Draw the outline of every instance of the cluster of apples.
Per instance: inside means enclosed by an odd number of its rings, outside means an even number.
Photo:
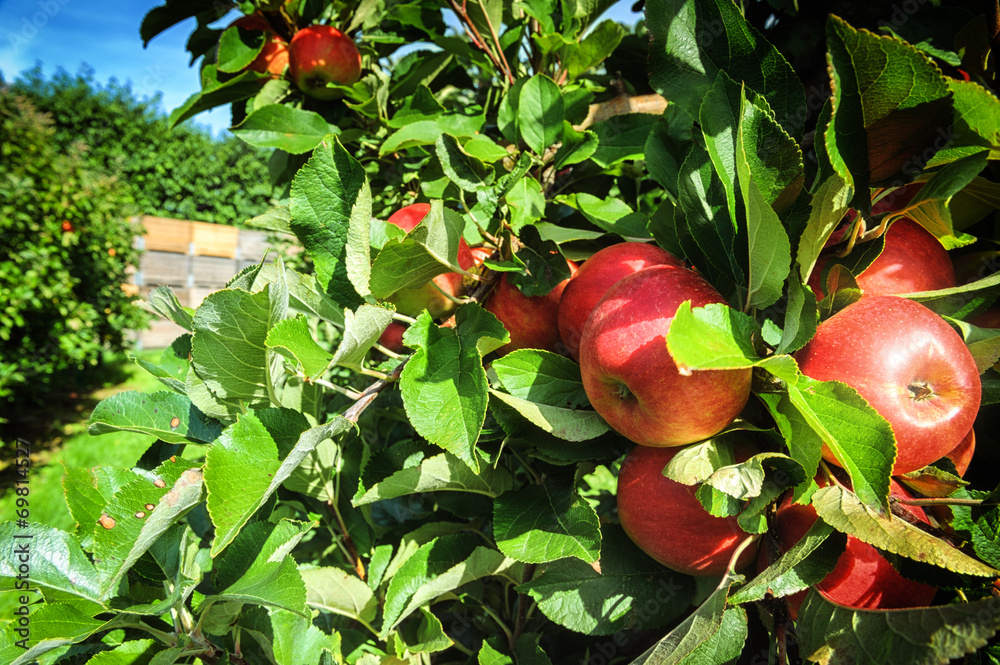
[[[701,278],[666,260],[664,265],[640,269],[608,289],[584,325],[579,356],[585,384],[593,406],[620,432],[638,444],[623,461],[619,476],[618,514],[625,530],[642,549],[670,568],[693,575],[717,575],[725,571],[738,543],[746,537],[734,519],[709,516],[694,496],[694,489],[664,477],[662,471],[681,445],[706,438],[725,427],[746,402],[750,376],[734,372],[681,372],[671,361],[663,339],[680,301],[691,300],[694,307],[722,300]],[[843,382],[855,388],[892,426],[898,445],[892,475],[909,473],[947,456],[962,475],[966,471],[976,443],[972,426],[979,408],[981,389],[977,366],[961,337],[944,320],[923,305],[897,295],[957,286],[954,270],[943,245],[912,220],[902,218],[887,229],[884,252],[856,279],[865,295],[819,325],[813,340],[794,355],[804,375],[818,380]],[[831,601],[856,608],[885,609],[929,605],[937,589],[902,577],[876,549],[850,536],[835,568],[816,588]],[[775,523],[782,552],[795,544],[818,517],[812,506],[794,504],[789,495],[778,504]],[[927,515],[918,507],[904,507],[911,521],[928,523]],[[750,564],[756,554],[750,547],[736,563],[737,569]],[[735,450],[736,461],[744,461],[756,451],[746,446]],[[804,593],[789,598],[790,615],[794,618]],[[890,494],[898,499],[909,494],[893,479]],[[836,466],[840,462],[826,446],[822,457]],[[820,299],[823,295],[818,279],[810,282]],[[705,386],[686,392],[696,379]],[[768,565],[762,551],[758,568]],[[572,295],[572,282],[563,299]]]
[[[287,68],[291,79],[303,92],[315,98],[327,100],[339,98],[341,91],[327,87],[328,83],[351,85],[361,77],[361,56],[353,40],[333,26],[318,24],[308,26],[296,31],[289,42],[276,32],[268,20],[260,14],[249,14],[238,19],[231,24],[246,30],[264,32],[267,38],[263,48],[247,69],[277,77],[283,76]]]
[[[620,470],[617,497],[620,522],[632,540],[653,558],[680,573],[709,576],[723,574],[745,534],[735,519],[711,516],[696,497],[696,489],[664,477],[663,470],[681,447],[711,438],[728,427],[744,408],[750,396],[751,370],[690,371],[677,366],[667,350],[666,336],[679,305],[689,300],[694,308],[726,301],[699,273],[657,246],[640,242],[623,242],[601,249],[579,266],[569,261],[572,276],[544,297],[526,297],[503,276],[485,305],[510,331],[512,342],[498,352],[533,347],[567,354],[580,363],[583,384],[593,407],[616,431],[637,444],[625,457]],[[963,475],[976,445],[972,425],[979,408],[981,389],[977,366],[961,337],[931,309],[898,295],[957,286],[950,258],[941,243],[914,221],[901,217],[887,229],[883,253],[856,279],[864,296],[820,324],[813,339],[794,356],[805,376],[824,381],[840,381],[853,387],[891,424],[898,444],[893,476],[912,472],[946,456]],[[851,537],[835,568],[816,588],[832,601],[857,608],[882,609],[922,606],[930,603],[936,589],[902,577],[873,547]],[[440,292],[456,297],[463,293],[461,275],[447,274],[420,288],[398,293],[393,299],[401,311],[415,314],[426,307],[436,317],[449,313],[456,304]],[[794,545],[818,517],[812,506],[795,504],[788,495],[779,504],[774,522],[782,551]],[[430,209],[427,204],[413,204],[394,214],[388,221],[410,231]],[[480,263],[491,251],[462,244],[458,264],[465,270]],[[755,544],[742,552],[735,567],[768,563]],[[759,451],[746,440],[735,447],[734,459],[741,463]],[[821,259],[809,284],[822,300],[820,279],[826,260]],[[923,509],[906,507],[910,520],[929,522]],[[893,479],[890,494],[904,498],[908,492]],[[802,594],[788,599],[794,619]],[[826,446],[822,456],[833,465],[840,463]]]

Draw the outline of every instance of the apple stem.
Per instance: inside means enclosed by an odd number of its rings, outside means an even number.
[[[416,323],[416,319],[401,313],[397,312],[393,312],[393,320],[399,321],[405,323],[409,325]]]
[[[850,233],[846,247],[842,251],[838,252],[837,256],[842,258],[848,255],[853,249],[860,235],[863,235],[865,227],[865,223],[860,214],[855,220]]]
[[[727,565],[726,572],[716,590],[721,589],[732,583],[735,572],[737,562],[742,553],[752,544],[758,540],[761,534],[752,534],[739,543],[734,551]]]

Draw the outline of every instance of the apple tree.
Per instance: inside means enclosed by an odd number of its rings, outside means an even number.
[[[311,268],[295,271],[278,257],[248,269],[190,311],[165,287],[152,292],[147,307],[186,329],[156,363],[138,361],[165,385],[161,392],[116,394],[94,410],[90,432],[139,431],[158,438],[135,467],[67,468],[63,484],[77,531],[3,523],[4,543],[31,534],[29,634],[10,623],[0,638],[5,662],[303,663],[774,663],[1000,663],[1000,534],[995,473],[1000,336],[989,317],[1000,290],[995,210],[1000,204],[1000,114],[994,55],[1000,18],[975,3],[819,3],[646,0],[634,28],[601,17],[611,3],[568,0],[249,1],[231,4],[168,0],[141,23],[143,40],[194,16],[189,47],[203,87],[171,115],[176,124],[218,105],[232,108],[234,134],[254,146],[273,148],[270,172],[283,204],[247,223],[298,239]],[[600,271],[598,255],[619,245],[657,255],[646,263]],[[566,303],[583,291],[592,295],[572,341],[559,334]],[[733,409],[720,423],[687,426],[722,405]],[[0,574],[17,581],[18,567],[3,559]]]

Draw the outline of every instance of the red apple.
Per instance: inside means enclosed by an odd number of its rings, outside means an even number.
[[[895,609],[928,606],[937,592],[934,587],[909,580],[900,575],[874,547],[848,535],[846,547],[833,569],[815,588],[831,602],[859,609]],[[778,530],[780,549],[785,552],[802,538],[818,517],[813,505],[793,504],[789,494],[781,503],[776,513],[775,524]],[[807,592],[803,591],[787,598],[790,614],[794,620]],[[899,504],[913,519],[928,523],[926,515],[921,507]],[[891,479],[890,494],[895,497],[910,496],[898,483]]]
[[[1000,328],[1000,309],[990,309],[969,319],[967,323],[983,328]]]
[[[463,275],[451,272],[438,275],[430,282],[420,287],[401,289],[387,299],[396,305],[397,311],[408,316],[415,317],[426,308],[434,319],[450,313],[457,307],[456,303],[440,292],[442,291],[454,297],[464,296]],[[416,203],[404,207],[394,213],[388,218],[387,222],[409,232],[421,222],[430,210],[430,203]],[[472,253],[464,238],[460,238],[457,257],[458,264],[463,270],[467,270],[473,266],[474,261]]]
[[[720,575],[724,572],[738,544],[748,536],[739,526],[735,517],[721,518],[709,514],[695,496],[696,487],[684,485],[665,477],[662,471],[679,449],[636,446],[627,454],[619,472],[617,494],[618,513],[622,527],[637,546],[662,564],[681,573],[704,576]],[[744,567],[754,559],[757,547],[756,542],[743,552],[737,562],[737,569]],[[737,451],[736,460],[743,461],[755,452]]]
[[[289,62],[288,43],[281,37],[274,33],[269,23],[263,18],[257,15],[247,15],[236,20],[232,24],[247,30],[258,30],[263,31],[267,34],[268,38],[259,54],[246,69],[262,73],[267,72],[276,76],[281,76]]]
[[[616,431],[638,444],[651,446],[679,446],[709,438],[727,426],[741,411],[749,397],[751,378],[750,369],[697,371],[682,375],[667,350],[665,338],[677,309],[685,301],[691,300],[693,308],[724,301],[720,294],[702,277],[693,271],[672,265],[656,265],[627,275],[610,288],[596,306],[584,327],[579,352],[583,385],[592,405]]]
[[[396,353],[403,353],[406,348],[403,339],[403,335],[406,329],[405,325],[397,321],[391,321],[379,338],[378,343],[387,349]]]
[[[624,276],[653,265],[665,264],[683,267],[683,262],[657,246],[640,242],[622,242],[600,250],[583,263],[578,272],[567,286],[559,305],[558,320],[559,334],[566,349],[574,359],[579,360],[579,345],[585,323],[600,299],[608,289]]]
[[[558,328],[558,314],[560,299],[570,279],[563,280],[544,296],[526,296],[515,286],[510,283],[504,273],[483,307],[498,318],[510,334],[511,341],[496,351],[502,355],[518,349],[527,348],[541,349],[556,352],[561,351],[561,341]],[[576,263],[566,260],[572,277],[577,271]]]
[[[886,232],[884,249],[871,265],[857,277],[857,281],[865,296],[892,295],[957,287],[957,279],[948,253],[937,239],[917,223],[907,218],[901,218],[892,224]],[[827,262],[827,258],[819,258],[808,282],[819,300],[824,297],[821,279],[822,271]]]
[[[312,25],[296,32],[291,41],[289,48],[289,60],[291,77],[298,87],[307,94],[313,97],[326,100],[339,98],[342,92],[326,87],[328,83],[333,83],[350,86],[360,78],[361,70],[361,56],[353,40],[336,28],[328,25]]]
[[[819,325],[813,340],[794,355],[805,375],[821,381],[841,381],[855,388],[865,400],[890,423],[895,434],[898,451],[892,473],[898,475],[918,469],[944,456],[956,447],[972,427],[980,405],[981,387],[976,363],[961,337],[935,313],[919,303],[896,296],[863,297]],[[823,457],[833,463],[838,463],[831,451],[824,446]]]
[[[963,478],[967,471],[974,453],[976,440],[974,430],[970,429],[968,433],[956,447],[945,456],[954,463],[959,476]]]

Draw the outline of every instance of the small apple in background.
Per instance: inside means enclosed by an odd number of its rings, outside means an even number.
[[[893,295],[950,288],[959,285],[948,253],[937,239],[917,223],[907,218],[902,218],[891,224],[886,232],[884,249],[871,265],[857,277],[857,282],[865,296]],[[811,274],[808,283],[819,300],[824,297],[821,275],[827,262],[827,258],[819,258]]]
[[[656,245],[639,242],[622,242],[599,250],[582,264],[578,272],[566,287],[559,305],[558,320],[559,334],[566,349],[574,359],[579,360],[579,345],[585,323],[600,299],[610,287],[625,276],[653,265],[668,264],[684,268],[684,263]]]
[[[500,356],[522,348],[531,348],[559,352],[561,347],[558,325],[558,313],[560,300],[564,290],[577,271],[576,263],[566,260],[572,277],[557,284],[548,294],[541,296],[526,296],[503,275],[484,304],[484,308],[496,316],[510,334],[511,342],[496,350]]]
[[[945,456],[953,462],[956,468],[959,477],[963,477],[967,471],[971,462],[975,449],[976,440],[974,430],[970,429],[968,433],[956,447]]]
[[[1000,328],[1000,309],[991,309],[968,319],[968,323],[981,328],[992,328],[990,329]]]
[[[933,599],[936,588],[903,578],[874,547],[848,534],[846,547],[833,569],[815,588],[831,602],[859,609],[897,609],[928,606]],[[813,505],[793,504],[789,494],[779,505],[775,517],[781,552],[787,551],[802,538],[818,517]],[[807,592],[803,591],[788,597],[789,613],[794,620]],[[921,507],[897,504],[916,521],[929,522]],[[911,496],[894,480],[890,480],[890,495],[896,497]],[[757,566],[762,570],[767,566],[759,561]]]
[[[318,99],[329,100],[339,98],[342,93],[338,90],[326,87],[328,82],[348,86],[356,82],[361,76],[361,56],[353,40],[335,27],[327,25],[312,25],[296,32],[289,45],[289,61],[291,78],[303,92]]]
[[[698,371],[682,376],[666,348],[666,335],[679,305],[690,299],[694,308],[726,301],[707,281],[692,270],[672,265],[656,265],[627,275],[612,286],[598,303],[584,327],[579,353],[583,385],[593,407],[618,432],[634,442],[649,446],[680,446],[709,438],[731,423],[744,407],[750,394],[751,373],[750,369]]]
[[[243,16],[231,24],[247,30],[264,31],[268,38],[258,55],[246,69],[262,73],[266,72],[276,76],[282,75],[289,62],[288,42],[274,32],[270,24],[261,16],[255,14]]]
[[[697,487],[684,485],[664,476],[662,471],[679,449],[635,446],[622,463],[618,478],[617,501],[619,519],[624,530],[638,547],[665,566],[682,573],[701,576],[714,576],[723,574],[736,548],[748,535],[739,526],[736,517],[722,518],[709,514],[695,496]],[[755,542],[741,554],[736,565],[738,570],[753,561],[758,546]],[[737,449],[736,460],[743,462],[754,453]]]
[[[916,470],[946,455],[956,447],[971,429],[980,406],[981,388],[977,365],[961,337],[935,313],[919,303],[896,296],[874,296],[862,298],[820,324],[813,339],[794,355],[803,374],[820,381],[840,381],[854,387],[864,399],[890,423],[895,434],[898,452],[892,474],[897,475]],[[823,458],[833,463],[840,463],[824,445]]]
[[[452,312],[457,308],[457,304],[440,291],[455,297],[464,296],[463,277],[460,273],[445,273],[435,276],[431,281],[419,287],[402,289],[391,295],[387,300],[395,304],[397,311],[408,316],[415,317],[426,308],[433,318],[439,318]],[[430,203],[416,203],[404,207],[394,213],[388,218],[386,222],[409,232],[421,222],[430,210]],[[460,268],[467,270],[474,265],[473,254],[463,237],[459,242],[457,261]]]
[[[379,337],[378,344],[395,353],[405,353],[406,347],[403,341],[403,335],[407,327],[403,324],[397,321],[391,321]]]

